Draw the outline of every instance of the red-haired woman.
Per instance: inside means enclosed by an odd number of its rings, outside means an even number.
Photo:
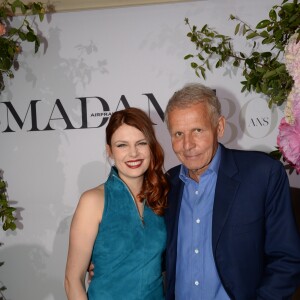
[[[106,147],[109,157],[114,160],[114,165],[106,182],[101,185],[82,194],[73,218],[70,231],[70,238],[65,280],[65,288],[69,300],[119,300],[152,299],[159,300],[164,299],[162,277],[162,257],[166,243],[166,233],[163,215],[166,204],[166,197],[168,190],[168,186],[163,170],[163,162],[164,156],[162,148],[158,142],[150,119],[142,110],[135,108],[129,108],[113,113],[106,129]],[[91,260],[95,267],[94,275],[87,292],[85,288],[85,275]]]

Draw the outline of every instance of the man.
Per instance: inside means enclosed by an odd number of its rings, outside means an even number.
[[[167,228],[166,274],[166,299],[187,300],[223,300],[230,299],[243,300],[262,299],[269,300],[289,299],[300,282],[300,239],[292,213],[288,179],[282,164],[263,153],[252,151],[229,150],[217,141],[224,135],[225,120],[221,113],[221,107],[214,91],[200,84],[190,84],[175,93],[169,101],[166,109],[165,118],[171,137],[173,150],[182,164],[173,168],[167,172],[170,184],[170,191],[168,195],[168,206],[165,217]]]

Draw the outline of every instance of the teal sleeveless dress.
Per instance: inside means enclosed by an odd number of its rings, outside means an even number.
[[[102,219],[94,245],[92,253],[92,261],[95,267],[93,278],[88,288],[87,294],[89,300],[160,300],[164,299],[163,291],[162,270],[162,257],[166,244],[166,232],[164,218],[154,214],[146,204],[144,210],[144,223],[140,218],[133,198],[129,190],[125,184],[118,176],[117,170],[113,167],[104,187],[105,197],[104,209]]]

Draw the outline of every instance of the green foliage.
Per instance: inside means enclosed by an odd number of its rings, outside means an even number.
[[[15,221],[16,219],[13,214],[16,209],[10,206],[7,199],[6,187],[6,183],[3,180],[2,176],[0,176],[0,219],[2,223],[2,227],[4,231],[8,230],[8,229],[12,230],[16,230],[16,226]]]
[[[293,85],[293,79],[288,73],[282,60],[283,51],[286,44],[291,35],[295,33],[300,33],[300,5],[297,0],[290,2],[284,0],[281,5],[277,5],[273,6],[269,13],[269,18],[259,22],[254,29],[235,16],[231,15],[229,19],[237,22],[234,32],[234,34],[243,36],[250,45],[250,54],[234,50],[233,41],[230,37],[220,34],[211,28],[206,24],[200,30],[195,26],[190,24],[186,17],[185,22],[189,27],[190,31],[187,35],[192,43],[196,46],[197,53],[185,55],[186,60],[192,59],[191,66],[194,69],[197,76],[206,79],[206,71],[213,69],[211,67],[220,68],[228,64],[234,67],[241,67],[243,71],[242,74],[245,80],[241,81],[242,87],[242,92],[248,91],[252,91],[265,94],[269,100],[269,108],[274,104],[279,106],[285,102],[290,91]],[[262,48],[270,47],[270,51],[258,51],[262,45],[267,45]]]
[[[6,187],[6,183],[3,181],[2,172],[0,169],[0,217],[2,224],[2,229],[5,231],[9,229],[11,230],[15,230],[16,226],[15,221],[16,219],[13,214],[16,209],[15,208],[10,206],[7,199]],[[0,281],[0,300],[4,300],[6,299],[4,296],[2,292],[6,290],[6,287]],[[4,263],[5,262],[0,262],[0,268]],[[0,247],[4,244],[0,242]]]
[[[47,10],[44,3],[38,2],[33,2],[26,4],[19,0],[10,1],[6,0],[0,4],[0,25],[2,30],[5,30],[5,33],[0,34],[0,91],[4,89],[3,75],[4,74],[10,78],[14,78],[13,69],[18,69],[17,59],[17,55],[22,51],[21,44],[26,41],[34,44],[34,49],[35,53],[39,50],[40,44],[40,40],[37,34],[32,27],[32,23],[30,23],[28,16],[31,15],[38,15],[40,21],[42,21]],[[22,14],[24,17],[22,23],[17,28],[12,26],[13,17],[18,14]]]

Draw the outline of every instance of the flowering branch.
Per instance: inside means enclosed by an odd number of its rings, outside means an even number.
[[[45,13],[54,8],[49,7],[45,7],[45,4],[38,2],[34,2],[26,4],[19,0],[12,1],[5,0],[0,5],[0,93],[4,88],[3,74],[11,78],[15,77],[12,71],[18,69],[17,56],[22,51],[21,43],[25,41],[34,43],[34,49],[35,53],[39,50],[40,44],[40,39],[32,27],[28,20],[28,15],[38,15],[40,21],[43,21]],[[17,13],[21,13],[24,17],[22,24],[17,28],[11,25],[13,18]]]
[[[284,103],[293,85],[293,80],[287,71],[284,63],[280,61],[284,47],[290,36],[296,32],[300,32],[300,5],[297,0],[292,3],[288,3],[284,0],[282,5],[276,5],[269,11],[269,18],[259,22],[254,29],[241,20],[237,16],[230,15],[230,19],[238,22],[235,28],[234,35],[241,34],[251,45],[250,53],[247,54],[241,51],[235,51],[232,38],[221,34],[211,28],[206,24],[199,31],[196,26],[191,26],[187,17],[184,22],[189,26],[190,31],[187,35],[196,46],[197,54],[187,54],[184,59],[194,59],[190,66],[194,69],[197,76],[206,79],[206,70],[211,70],[213,62],[215,68],[219,68],[227,64],[234,67],[242,67],[245,80],[240,83],[243,84],[242,91],[252,91],[265,94],[269,100],[269,108],[272,104],[279,105]],[[259,39],[262,45],[271,45],[270,51],[259,51]]]
[[[277,142],[279,149],[282,153],[285,160],[289,162],[290,165],[296,169],[297,173],[300,173],[300,42],[299,40],[300,34],[296,33],[291,36],[285,48],[284,56],[286,67],[289,73],[293,77],[294,84],[288,96],[286,105],[285,110],[285,117],[281,121],[279,127],[279,133],[277,138]]]
[[[267,95],[269,106],[286,104],[285,111],[285,119],[279,127],[281,131],[277,140],[280,152],[276,151],[271,153],[280,158],[282,153],[284,159],[300,173],[300,66],[299,58],[300,54],[300,5],[297,0],[290,2],[283,0],[282,4],[273,6],[269,13],[269,18],[259,22],[254,29],[236,16],[230,15],[230,20],[237,21],[234,34],[244,36],[250,49],[248,53],[234,50],[232,38],[219,33],[206,24],[199,30],[196,26],[192,26],[186,17],[185,22],[190,30],[187,35],[192,43],[196,45],[196,53],[185,55],[186,60],[192,59],[191,65],[197,76],[206,79],[206,71],[213,67],[218,68],[224,67],[227,63],[230,67],[242,68],[243,81],[241,81],[242,87],[241,92],[250,91]],[[260,45],[269,50],[259,51]],[[292,66],[288,63],[292,56],[293,61]]]

